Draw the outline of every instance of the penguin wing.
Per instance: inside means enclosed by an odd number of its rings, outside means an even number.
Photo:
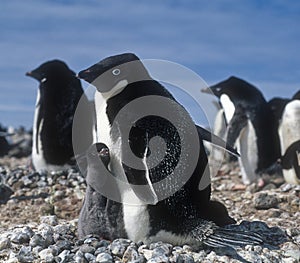
[[[238,152],[234,149],[232,145],[226,142],[221,138],[203,128],[197,125],[196,124],[197,131],[201,139],[209,142],[217,146],[226,150],[233,155],[234,155],[238,157],[240,156]]]
[[[248,117],[244,108],[240,105],[238,105],[235,110],[234,114],[228,126],[227,131],[227,144],[232,145],[234,145],[241,132],[242,129],[247,125]]]
[[[150,178],[150,170],[147,164],[146,159],[149,154],[148,135],[147,131],[141,127],[133,126],[130,131],[129,139],[129,143],[130,149],[135,156],[139,158],[140,164],[136,167],[143,167],[142,169],[138,169],[130,167],[123,162],[122,165],[128,181],[132,189],[136,195],[142,202],[154,204],[157,203],[157,196],[154,190],[153,185]]]

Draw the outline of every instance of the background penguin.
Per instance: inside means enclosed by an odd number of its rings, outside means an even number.
[[[286,181],[293,184],[299,184],[299,181],[297,173],[297,166],[295,145],[291,148],[294,142],[300,140],[300,102],[299,98],[300,92],[298,92],[290,99],[276,98],[272,99],[269,103],[273,112],[274,117],[276,121],[276,131],[278,132],[280,140],[281,152],[282,157],[283,159],[281,167],[283,168],[283,175]],[[291,157],[292,165],[288,162],[288,158],[283,158],[285,156]]]
[[[169,184],[160,185],[160,189],[154,188],[154,182],[158,182],[167,176],[174,170],[179,158],[185,158],[188,164],[188,156],[180,156],[180,139],[171,123],[157,116],[147,116],[138,120],[132,127],[128,138],[114,138],[114,134],[111,128],[120,109],[129,103],[144,96],[156,95],[168,98],[175,102],[171,94],[159,83],[152,79],[139,58],[133,54],[128,53],[114,56],[105,59],[87,69],[80,72],[79,77],[97,86],[96,99],[105,99],[104,110],[96,109],[97,119],[101,121],[98,125],[98,140],[103,140],[110,150],[111,163],[109,167],[113,176],[118,176],[122,172],[134,189],[136,185],[146,185],[151,190],[154,197],[161,191],[167,191],[175,185]],[[126,202],[126,192],[122,210],[122,217],[126,237],[134,241],[154,242],[159,240],[175,244],[196,243],[204,243],[211,246],[233,246],[261,242],[260,238],[253,234],[227,231],[219,227],[208,218],[213,216],[204,212],[209,210],[210,200],[210,182],[200,191],[199,186],[201,178],[210,174],[207,168],[207,157],[200,137],[200,151],[196,167],[193,174],[179,190],[170,196],[162,200],[156,198],[156,203],[150,204],[131,205]],[[152,152],[148,144],[150,139],[158,135],[163,138],[167,146],[163,161],[153,168],[147,169],[147,162],[144,171],[127,167],[122,161],[122,141],[128,139],[133,153],[142,159]],[[106,74],[103,81],[96,80],[102,73]],[[143,199],[142,193],[136,191],[137,196]],[[136,61],[132,67],[125,63]],[[181,118],[182,112],[178,111],[176,117]],[[127,112],[128,116],[136,113],[134,112]]]
[[[259,173],[274,163],[280,155],[279,138],[274,126],[273,116],[269,107],[261,92],[255,87],[241,79],[235,77],[231,77],[226,80],[212,86],[208,89],[203,91],[209,93],[213,92],[214,95],[218,97],[223,108],[226,120],[228,124],[227,133],[227,142],[230,144],[236,144],[237,149],[241,156],[239,160],[242,175],[242,179],[245,184],[249,184],[257,180]]]
[[[34,78],[40,82],[37,99],[34,118],[33,135],[32,160],[34,168],[38,171],[52,171],[61,170],[69,167],[72,163],[72,159],[74,155],[72,143],[72,127],[74,114],[78,103],[81,97],[88,103],[81,86],[80,80],[77,79],[74,72],[63,62],[59,60],[53,60],[44,63],[34,70],[25,74]],[[92,132],[90,131],[82,136],[83,140],[87,147],[92,141]],[[88,130],[91,126],[90,121],[90,116],[86,116],[86,122],[81,123],[83,128]]]

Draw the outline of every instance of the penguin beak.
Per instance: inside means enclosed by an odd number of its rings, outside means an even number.
[[[94,75],[92,71],[89,69],[85,69],[87,70],[83,70],[79,72],[76,76],[78,77],[76,78],[82,79],[88,82],[88,83],[92,83],[96,78],[98,76],[92,76]]]
[[[41,81],[43,77],[42,76],[40,73],[35,70],[31,70],[33,71],[26,72],[26,74],[24,75],[29,76],[39,81]]]
[[[209,88],[205,88],[201,89],[201,92],[204,93],[209,94],[213,94],[212,90],[208,87]]]

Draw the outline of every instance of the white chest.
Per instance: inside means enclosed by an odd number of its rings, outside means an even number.
[[[222,106],[224,110],[224,112],[227,123],[229,123],[233,117],[235,111],[235,107],[233,103],[230,99],[226,94],[222,94],[220,98],[220,101]]]

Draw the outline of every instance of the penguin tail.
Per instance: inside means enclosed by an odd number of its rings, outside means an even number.
[[[247,245],[260,245],[264,242],[263,241],[262,237],[258,234],[253,232],[248,231],[244,231],[230,230],[222,228],[218,228],[214,230],[213,234],[210,235],[205,239],[203,241],[204,244],[210,247],[219,248],[229,247],[234,248],[239,247],[243,247]]]

